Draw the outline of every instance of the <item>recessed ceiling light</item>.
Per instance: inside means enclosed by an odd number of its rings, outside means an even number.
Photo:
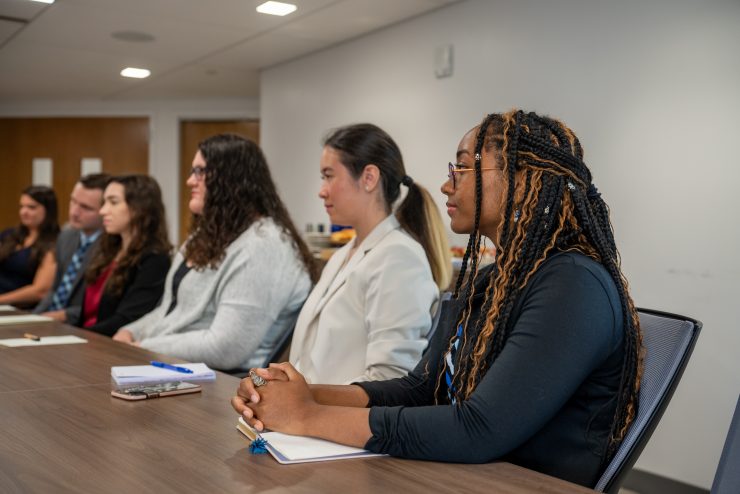
[[[55,0],[30,0],[33,1],[43,3],[49,4],[53,4]]]
[[[120,74],[125,77],[136,78],[142,79],[143,78],[149,77],[151,72],[147,69],[127,67],[128,68],[123,69]]]
[[[284,16],[293,12],[297,9],[296,5],[274,1],[267,1],[256,8],[257,12],[267,14],[280,16]]]

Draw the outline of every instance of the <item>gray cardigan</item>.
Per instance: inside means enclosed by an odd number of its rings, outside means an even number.
[[[268,217],[255,223],[228,246],[225,257],[217,269],[191,270],[185,275],[179,286],[176,307],[166,315],[172,300],[172,279],[177,269],[184,260],[182,251],[178,252],[167,276],[163,299],[156,309],[126,327],[143,348],[195,362],[203,362],[216,369],[244,369],[261,365],[283,333],[291,329],[311,286],[310,279],[289,237]]]

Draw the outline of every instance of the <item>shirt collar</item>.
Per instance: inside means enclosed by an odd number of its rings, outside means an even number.
[[[80,239],[82,244],[89,243],[91,243],[98,239],[102,233],[102,229],[98,229],[93,233],[89,235],[85,235],[83,231],[81,229],[80,234]]]

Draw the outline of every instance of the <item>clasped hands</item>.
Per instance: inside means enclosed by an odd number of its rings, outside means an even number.
[[[307,425],[310,416],[318,407],[304,378],[290,363],[271,363],[268,368],[253,369],[255,373],[267,382],[257,388],[250,377],[242,379],[236,394],[231,401],[232,406],[244,419],[247,423],[258,431],[262,431],[266,428],[295,435],[306,435],[308,429]]]
[[[132,333],[128,330],[124,328],[118,330],[112,338],[115,341],[124,342],[122,343],[127,343],[134,346],[140,346],[140,342],[135,340]]]

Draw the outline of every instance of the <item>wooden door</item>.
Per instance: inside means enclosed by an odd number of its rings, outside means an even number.
[[[149,119],[145,117],[127,118],[0,118],[0,148],[4,153],[3,162],[0,166],[0,228],[18,225],[18,202],[21,191],[32,182],[32,162],[34,158],[51,158],[53,164],[52,185],[57,195],[60,225],[67,222],[69,197],[74,186],[80,176],[82,158],[98,158],[102,160],[102,171],[115,175],[134,173],[148,174],[149,147]]]
[[[193,158],[198,148],[198,144],[203,140],[214,135],[222,133],[233,133],[249,139],[259,144],[259,120],[243,120],[239,121],[231,120],[229,121],[182,121],[180,125],[180,139],[181,143],[180,150],[180,224],[179,228],[180,234],[180,244],[186,239],[189,232],[191,213],[188,207],[190,196],[190,190],[187,186],[186,182],[190,174]]]

